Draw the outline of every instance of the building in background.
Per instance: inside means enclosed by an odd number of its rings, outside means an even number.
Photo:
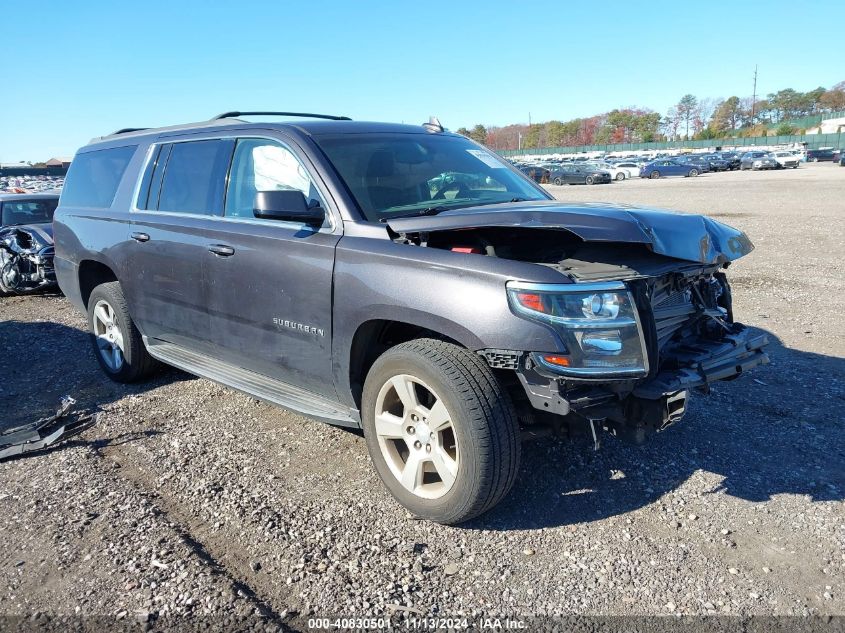
[[[45,165],[48,167],[61,167],[67,169],[70,165],[72,161],[72,157],[54,157],[46,161]]]

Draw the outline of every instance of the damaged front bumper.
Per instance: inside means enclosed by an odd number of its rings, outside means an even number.
[[[707,391],[712,382],[735,379],[749,369],[770,362],[763,348],[768,342],[767,335],[756,333],[742,324],[733,323],[730,332],[718,340],[697,340],[675,347],[654,375],[640,380],[604,378],[597,377],[590,380],[576,380],[556,375],[534,360],[534,354],[514,352],[510,356],[503,350],[481,350],[490,365],[503,367],[503,359],[509,359],[531,407],[535,410],[561,417],[571,422],[588,422],[595,434],[594,422],[620,438],[639,443],[652,433],[664,429],[684,416],[689,391],[693,389]]]
[[[768,337],[764,334],[756,334],[742,324],[734,324],[736,332],[725,334],[723,338],[717,341],[699,340],[673,349],[671,361],[674,367],[670,369],[661,369],[654,378],[636,387],[633,392],[633,396],[653,400],[659,398],[666,394],[686,389],[701,388],[706,389],[712,382],[733,379],[749,369],[769,362],[769,358],[763,349],[768,343]]]

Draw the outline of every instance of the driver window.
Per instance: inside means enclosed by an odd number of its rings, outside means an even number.
[[[225,217],[254,218],[253,209],[256,192],[279,190],[300,190],[311,203],[326,207],[305,168],[292,152],[277,142],[265,139],[239,139],[236,145],[230,173],[225,205]]]

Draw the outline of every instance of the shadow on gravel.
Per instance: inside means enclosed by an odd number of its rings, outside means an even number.
[[[654,437],[638,448],[605,435],[602,448],[596,453],[586,440],[539,440],[524,444],[522,467],[512,494],[492,511],[466,524],[464,528],[502,530],[539,528],[576,524],[623,514],[647,505],[677,488],[699,469],[723,479],[705,494],[723,493],[754,502],[763,502],[779,494],[805,495],[814,501],[843,501],[845,492],[845,359],[788,349],[769,331],[771,362],[732,382],[718,383],[709,396],[694,395],[686,419]]]
[[[55,413],[63,395],[69,395],[77,401],[76,409],[96,409],[131,394],[139,394],[161,385],[176,381],[195,379],[191,376],[176,370],[167,370],[153,380],[133,385],[125,385],[112,382],[102,372],[96,360],[90,341],[89,334],[78,329],[54,322],[29,322],[13,321],[0,321],[0,340],[2,347],[0,354],[0,430],[32,422]],[[68,442],[66,446],[72,446],[75,442]]]

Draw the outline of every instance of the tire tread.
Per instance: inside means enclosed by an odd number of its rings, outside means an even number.
[[[116,382],[129,383],[140,381],[154,373],[159,368],[160,363],[150,355],[145,346],[140,333],[131,317],[127,303],[123,294],[120,282],[114,281],[98,285],[92,290],[89,301],[89,328],[91,317],[92,307],[100,297],[106,299],[115,311],[118,319],[128,331],[123,332],[125,344],[129,345],[128,354],[124,353],[124,365],[117,374],[112,373],[103,367],[107,375]],[[102,363],[94,341],[93,345],[98,362]]]

